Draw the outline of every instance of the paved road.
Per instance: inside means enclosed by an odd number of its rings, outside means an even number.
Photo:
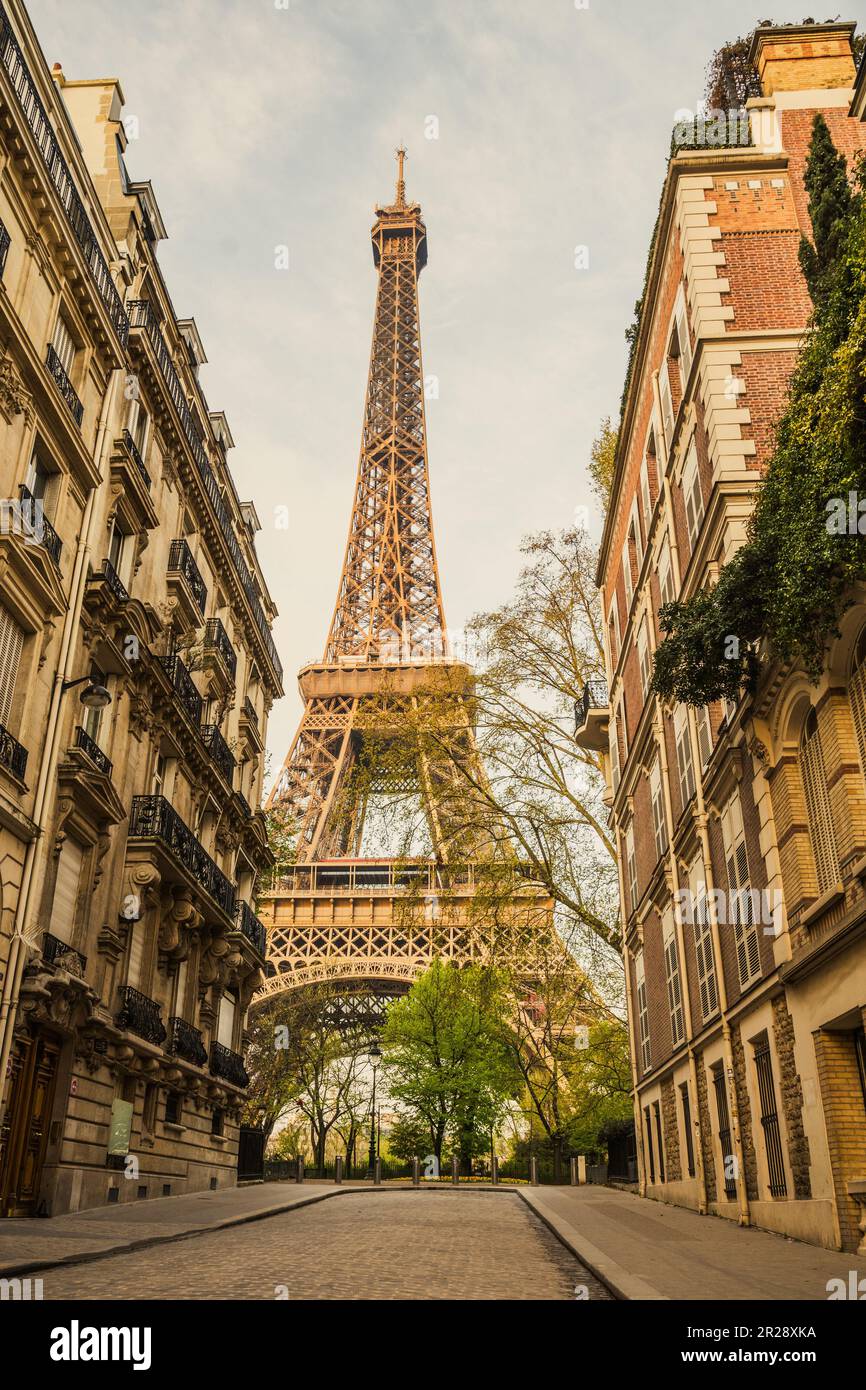
[[[294,1211],[223,1231],[189,1237],[177,1242],[68,1267],[56,1266],[41,1272],[45,1300],[87,1299],[142,1300],[158,1299],[443,1300],[572,1300],[577,1286],[584,1286],[578,1297],[607,1300],[611,1296],[574,1258],[515,1194],[497,1193],[405,1192],[343,1195]]]

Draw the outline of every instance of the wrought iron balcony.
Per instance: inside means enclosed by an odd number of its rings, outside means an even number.
[[[235,909],[235,889],[168,801],[160,795],[134,796],[129,831],[130,837],[155,838],[168,848],[172,855],[214,900],[227,916],[233,917]]]
[[[575,740],[582,747],[599,751],[607,747],[607,731],[609,715],[608,702],[608,694],[606,682],[599,680],[590,680],[584,686],[580,700],[575,702]]]
[[[237,799],[240,804],[246,818],[251,819],[253,815],[253,810],[246,798],[239,790],[235,794]]]
[[[28,751],[6,730],[4,726],[0,725],[0,765],[16,777],[23,781],[25,775],[28,756]]]
[[[125,428],[122,433],[122,437],[125,445],[143,480],[147,489],[150,490],[151,486],[151,479],[140,452],[129,430]]]
[[[122,1006],[116,1017],[118,1026],[135,1034],[156,1045],[161,1044],[167,1036],[166,1029],[162,1022],[160,1005],[131,986],[121,986],[120,991]]]
[[[213,724],[202,725],[201,732],[203,741],[209,752],[212,759],[228,783],[232,783],[236,762],[235,758],[224,739],[217,725]]]
[[[169,1020],[169,1039],[166,1050],[172,1054],[199,1066],[203,1066],[207,1063],[208,1055],[202,1041],[201,1032],[180,1016],[171,1016]]]
[[[83,405],[76,393],[53,345],[49,344],[47,351],[46,364],[69,408],[77,424],[81,426],[83,415]]]
[[[168,569],[169,573],[179,573],[186,581],[203,617],[206,603],[207,589],[190,550],[188,543],[182,539],[176,539],[171,542]]]
[[[122,303],[74,182],[5,11],[0,4],[0,61],[8,76],[24,120],[30,131],[76,241],[80,248],[89,273],[121,343],[126,344],[129,324]]]
[[[48,964],[59,964],[68,969],[72,974],[83,976],[86,967],[87,957],[82,953],[74,949],[66,942],[46,931],[43,935],[42,952],[43,960]]]
[[[210,1070],[213,1075],[219,1077],[240,1088],[246,1088],[249,1084],[249,1077],[245,1069],[242,1057],[219,1043],[213,1043],[211,1047],[210,1062]]]
[[[88,734],[84,728],[79,726],[76,730],[76,746],[82,749],[101,772],[107,777],[111,777],[113,768],[112,762],[100,748],[93,738]]]
[[[242,707],[243,713],[252,724],[258,727],[258,715],[250,698],[247,694],[244,698]]]
[[[205,625],[204,645],[206,650],[217,650],[233,681],[236,673],[237,657],[224,626],[219,618],[210,618]]]
[[[36,499],[26,486],[22,485],[19,490],[22,526],[27,539],[32,539],[44,549],[58,569],[59,568],[62,543],[55,530],[44,514],[42,499]]]
[[[282,680],[282,668],[254,580],[244,558],[234,528],[234,523],[224,501],[203,445],[199,429],[187,402],[185,393],[162,336],[157,316],[149,300],[138,300],[130,304],[130,324],[132,328],[141,329],[149,341],[170,397],[177,412],[185,438],[193,456],[205,491],[209,498],[263,643],[278,677]]]
[[[257,917],[248,903],[244,901],[239,901],[236,909],[238,926],[239,930],[252,942],[259,954],[264,957],[266,950],[266,929],[262,923]]]
[[[181,705],[191,720],[198,726],[201,722],[202,700],[186,667],[178,655],[174,654],[169,656],[162,656],[158,658],[169,679]]]
[[[110,561],[106,558],[103,562],[101,571],[107,587],[118,603],[125,603],[129,600],[130,596]]]
[[[0,219],[0,277],[2,277],[5,267],[6,260],[11,241],[10,235],[4,223]]]

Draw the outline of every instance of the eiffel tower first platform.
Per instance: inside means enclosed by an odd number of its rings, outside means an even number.
[[[338,982],[343,992],[380,1000],[402,993],[436,956],[463,962],[491,955],[491,941],[478,924],[477,899],[496,852],[490,836],[469,835],[447,792],[449,758],[434,767],[423,752],[397,774],[386,758],[377,778],[376,758],[408,713],[423,721],[430,684],[447,693],[447,745],[484,780],[471,721],[471,668],[452,658],[447,636],[431,516],[417,279],[427,260],[427,235],[419,204],[406,202],[402,148],[394,204],[378,207],[371,235],[378,284],[360,456],[350,525],[338,595],[322,661],[304,666],[298,676],[305,708],[298,731],[266,806],[281,813],[297,835],[294,863],[278,866],[270,890],[259,893],[258,911],[268,930],[268,974],[257,999],[324,981]],[[413,782],[424,816],[431,853],[423,857],[361,856],[370,791],[388,792],[396,775],[403,792]],[[551,902],[538,886],[524,880],[509,909],[528,925],[539,915],[551,921]]]

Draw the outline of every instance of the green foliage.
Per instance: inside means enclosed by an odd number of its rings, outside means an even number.
[[[613,480],[616,456],[617,432],[611,425],[610,416],[602,420],[599,434],[593,442],[588,469],[593,490],[602,506],[602,510],[606,511],[609,503]]]
[[[866,497],[866,433],[864,415],[866,388],[866,211],[862,165],[853,191],[840,192],[838,159],[828,156],[821,115],[815,118],[810,153],[810,205],[816,236],[812,266],[817,297],[813,319],[791,381],[786,407],[777,426],[774,451],[757,491],[746,544],[722,570],[716,587],[661,610],[664,639],[656,653],[653,686],[661,695],[697,704],[736,693],[754,674],[755,646],[761,640],[770,659],[795,662],[813,678],[821,672],[827,642],[836,632],[849,588],[862,577],[866,563],[866,536],[831,524],[836,510],[848,504],[849,493]]]
[[[495,971],[477,966],[460,967],[437,958],[406,995],[389,1009],[383,1036],[385,1077],[389,1094],[402,1112],[403,1131],[414,1130],[413,1143],[425,1132],[429,1151],[441,1159],[445,1140],[466,1159],[487,1149],[490,1135],[519,1084],[502,1036],[506,1002],[502,984]],[[390,1146],[395,1153],[393,1131]],[[398,1128],[397,1143],[403,1144]]]
[[[805,168],[804,181],[809,197],[809,206],[815,244],[802,236],[799,251],[800,264],[814,303],[818,305],[832,285],[833,271],[838,262],[851,211],[852,197],[845,158],[835,147],[824,117],[819,112],[814,120],[809,156]]]

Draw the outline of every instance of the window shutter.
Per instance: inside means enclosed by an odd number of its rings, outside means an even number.
[[[641,464],[640,483],[644,525],[644,533],[648,542],[652,509],[647,460],[645,456]]]
[[[636,986],[638,1005],[639,1033],[640,1038],[642,1067],[644,1072],[648,1071],[651,1066],[651,1054],[648,1017],[648,1008],[643,951],[635,956]]]
[[[824,892],[839,880],[839,868],[819,732],[817,728],[810,736],[803,738],[800,763],[808,815],[809,829],[818,877],[819,891]]]
[[[668,603],[673,601],[674,593],[669,537],[665,536],[660,552],[658,572],[660,589],[660,595],[662,603]]]
[[[669,453],[672,440],[674,424],[672,401],[667,363],[666,361],[662,366],[659,376],[659,387],[666,446]]]
[[[24,633],[6,609],[0,606],[0,724],[7,727],[9,720],[23,647]]]
[[[58,863],[53,902],[49,929],[51,934],[68,944],[72,943],[84,851],[82,846],[71,837],[67,837],[63,844]]]
[[[689,878],[694,912],[694,930],[699,993],[702,1019],[705,1023],[718,1011],[718,993],[712,935],[709,919],[705,882],[702,876],[703,870],[702,862],[699,857],[691,867]]]
[[[615,715],[610,721],[609,732],[609,741],[613,791],[618,788],[620,777],[619,741],[617,719]]]
[[[710,759],[713,749],[713,740],[709,709],[709,706],[702,706],[697,713],[697,726],[699,749],[702,767],[706,767]]]
[[[633,825],[629,825],[625,837],[626,863],[626,871],[629,893],[629,908],[631,913],[635,912],[639,898],[634,837],[634,830]]]
[[[642,692],[645,700],[648,695],[651,675],[648,637],[645,617],[641,622],[637,638],[637,646]]]
[[[656,851],[657,857],[661,857],[667,849],[667,832],[665,820],[660,767],[657,757],[650,772],[650,787]]]
[[[692,357],[687,321],[684,309],[680,309],[677,315],[677,334],[680,352],[680,368],[683,390],[685,394],[685,387],[690,372]]]
[[[217,1040],[221,1045],[231,1050],[234,1036],[234,1026],[236,1006],[236,1001],[233,995],[227,993],[222,996],[220,1004]]]
[[[74,362],[75,354],[75,345],[65,320],[61,314],[58,318],[54,333],[53,346],[64,372],[69,376]]]
[[[626,603],[626,623],[633,597],[633,585],[630,555],[628,539],[627,539],[622,551],[622,565]]]
[[[139,988],[141,979],[143,956],[144,934],[142,922],[131,922],[129,928],[130,937],[129,952],[129,960],[127,976],[127,984],[134,988]]]
[[[672,911],[668,908],[663,923],[663,935],[667,990],[671,1025],[672,1041],[674,1046],[680,1045],[684,1037],[684,1020],[681,985],[677,947]]]
[[[695,793],[696,786],[689,733],[687,709],[682,705],[677,705],[674,715],[675,740],[682,802],[684,808]]]

